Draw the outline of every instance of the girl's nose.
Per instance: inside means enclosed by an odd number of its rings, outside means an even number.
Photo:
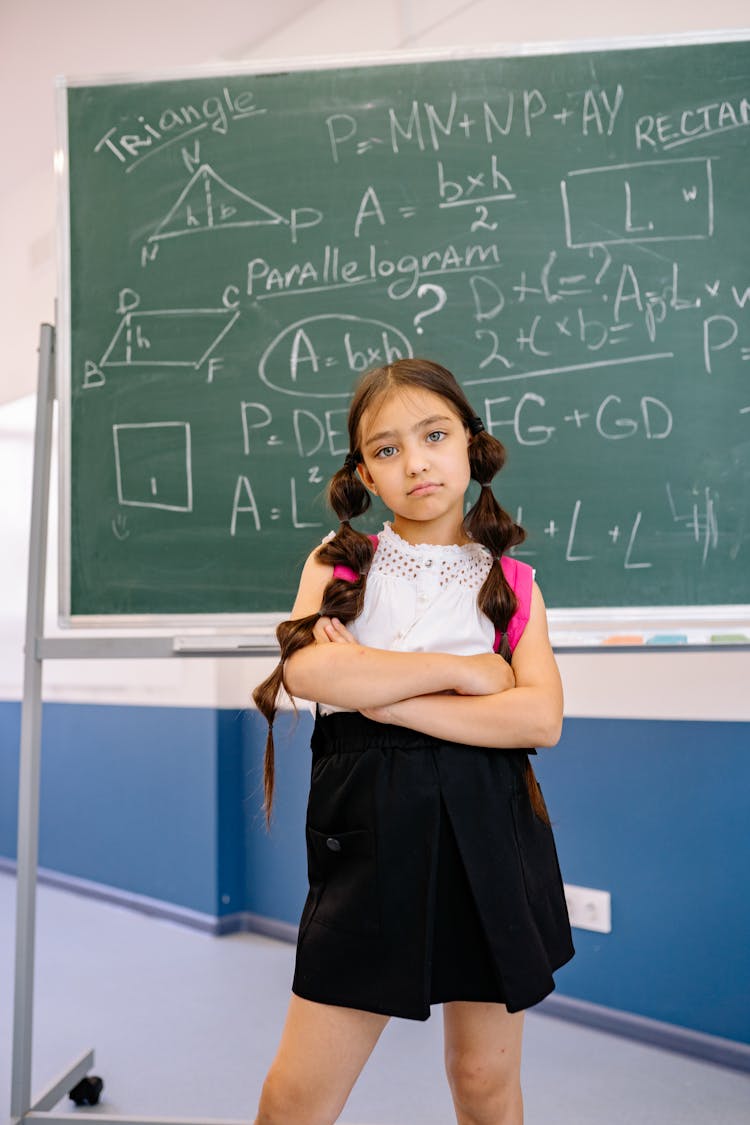
[[[406,461],[406,467],[408,475],[417,475],[429,467],[429,458],[426,451],[422,448],[418,448],[407,452]]]

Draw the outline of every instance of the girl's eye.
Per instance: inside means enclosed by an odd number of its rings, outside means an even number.
[[[375,455],[378,458],[387,458],[393,455],[395,451],[395,446],[387,446],[389,447],[384,447],[378,450]]]
[[[437,431],[433,431],[427,435],[427,441],[435,443],[440,441],[444,437],[446,436],[444,431],[435,430]]]

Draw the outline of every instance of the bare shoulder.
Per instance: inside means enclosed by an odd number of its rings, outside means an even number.
[[[303,617],[315,613],[320,609],[324,590],[333,575],[333,566],[321,562],[318,557],[319,547],[315,547],[309,554],[303,568],[295,602],[291,612],[291,619]]]
[[[535,581],[533,584],[529,619],[513,653],[512,664],[518,686],[555,683],[559,683],[559,674],[550,641],[545,603],[539,586]]]
[[[533,580],[529,620],[527,626],[522,635],[521,641],[525,635],[530,625],[533,631],[541,634],[549,640],[546,607],[541,590],[537,582]]]

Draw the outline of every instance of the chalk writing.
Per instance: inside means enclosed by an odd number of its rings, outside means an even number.
[[[126,506],[163,509],[181,512],[191,512],[193,507],[191,452],[191,428],[189,422],[169,421],[170,422],[118,423],[112,427],[113,433],[118,502]]]
[[[205,164],[198,169],[183,190],[166,216],[159,224],[149,241],[178,237],[211,229],[270,224],[289,223],[286,219],[267,206],[226,183],[209,165]]]
[[[746,126],[750,123],[750,100],[745,96],[736,99],[717,101],[685,109],[676,114],[644,114],[638,117],[634,125],[636,149],[663,151],[711,137],[717,134]]]
[[[86,386],[103,385],[103,378],[97,382],[92,375],[105,367],[160,366],[200,368],[237,321],[240,313],[225,309],[204,309],[127,310],[97,366],[88,363],[85,374]],[[189,323],[192,331],[185,333],[185,326]]]
[[[265,297],[315,292],[358,285],[383,282],[387,296],[394,301],[404,299],[416,292],[423,278],[489,269],[500,264],[500,250],[497,244],[483,245],[477,243],[426,250],[420,253],[405,253],[395,258],[384,254],[375,243],[370,243],[365,256],[346,260],[340,246],[327,244],[316,258],[294,263],[284,269],[272,266],[265,258],[257,257],[247,263],[246,294],[262,301]]]
[[[507,468],[494,484],[496,495],[528,530],[515,555],[535,561],[550,605],[657,605],[677,591],[683,605],[725,596],[750,603],[748,477],[750,469],[750,240],[747,51],[735,45],[693,46],[517,57],[452,59],[84,87],[70,91],[71,369],[71,494],[80,574],[103,573],[142,609],[194,599],[221,613],[288,609],[298,568],[313,543],[334,525],[325,503],[326,484],[350,450],[346,405],[362,372],[418,353],[454,369],[485,429],[507,448]],[[363,513],[375,528],[385,511]]]
[[[350,375],[362,372],[368,368],[413,355],[408,339],[394,327],[383,322],[368,320],[352,315],[323,314],[317,317],[307,318],[287,326],[269,345],[261,357],[258,369],[259,378],[270,387],[285,394],[313,398],[349,398],[351,393],[351,378],[342,378],[341,368]]]
[[[230,124],[267,111],[256,105],[253,94],[247,90],[233,95],[228,86],[224,86],[219,94],[208,95],[194,103],[164,107],[149,121],[142,113],[113,125],[97,139],[93,146],[94,153],[112,155],[129,172],[148,157],[154,155],[170,145],[206,128],[224,136],[229,132]]]
[[[685,158],[573,170],[560,182],[567,246],[611,245],[628,241],[645,242],[709,238],[713,235],[714,215],[712,161],[706,158]],[[657,198],[659,219],[655,219]],[[602,237],[602,230],[609,232],[609,236]],[[668,206],[664,208],[665,196]]]

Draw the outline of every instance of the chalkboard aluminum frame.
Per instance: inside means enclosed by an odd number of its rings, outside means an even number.
[[[57,185],[58,253],[57,347],[55,359],[58,406],[58,622],[62,627],[80,629],[123,629],[209,633],[213,636],[241,631],[257,638],[268,637],[285,613],[228,614],[72,615],[70,599],[71,472],[70,453],[71,344],[71,307],[68,109],[67,90],[80,86],[112,86],[127,83],[269,74],[355,67],[386,66],[422,62],[527,57],[560,54],[742,42],[750,42],[750,27],[706,32],[684,32],[652,36],[510,44],[446,49],[395,50],[391,52],[260,60],[243,63],[178,67],[145,74],[132,72],[72,78],[61,76],[56,80],[56,107],[58,142],[54,162]],[[713,630],[745,629],[750,637],[750,605],[708,605],[704,606],[651,606],[563,608],[548,607],[550,631],[555,648],[587,649],[617,640],[636,647],[646,642],[638,633],[658,635],[660,629],[679,629],[690,645],[709,645]],[[626,631],[637,636],[611,636]]]

